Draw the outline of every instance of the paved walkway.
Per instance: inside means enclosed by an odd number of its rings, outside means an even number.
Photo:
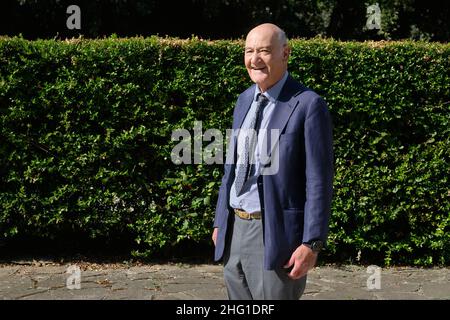
[[[189,264],[99,264],[91,263],[63,264],[41,261],[22,261],[0,265],[0,299],[141,299],[156,300],[227,299],[226,292],[222,277],[222,266],[210,264],[193,265]],[[405,267],[381,269],[378,283],[376,279],[376,272],[367,273],[367,267],[350,265],[338,266],[318,266],[309,274],[307,287],[302,299],[306,300],[329,299],[341,299],[345,300],[360,299],[450,299],[450,268],[441,268],[425,269]],[[80,282],[76,282],[78,268]]]

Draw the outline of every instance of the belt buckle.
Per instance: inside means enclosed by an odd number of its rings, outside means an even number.
[[[241,218],[245,220],[260,219],[261,217],[260,213],[255,214],[251,214],[244,211],[245,210],[238,209],[234,209],[236,215]]]

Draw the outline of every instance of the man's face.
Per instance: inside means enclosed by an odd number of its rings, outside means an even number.
[[[287,68],[287,62],[289,54],[289,47],[282,44],[279,40],[277,34],[273,29],[267,28],[255,28],[247,36],[245,47],[245,55],[244,59],[246,68],[252,81],[256,83],[263,92],[267,90],[282,78]]]

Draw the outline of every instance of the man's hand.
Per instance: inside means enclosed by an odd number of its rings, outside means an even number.
[[[216,246],[217,235],[218,233],[218,228],[216,228],[218,227],[214,228],[212,235],[212,239],[215,246]]]
[[[291,256],[290,260],[284,266],[284,268],[288,268],[294,265],[293,269],[291,271],[288,275],[291,279],[298,279],[306,275],[308,271],[314,267],[316,263],[317,259],[318,253],[314,253],[309,247],[302,244],[297,248]]]

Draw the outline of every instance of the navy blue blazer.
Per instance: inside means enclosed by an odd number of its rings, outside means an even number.
[[[289,75],[281,91],[267,129],[279,129],[273,144],[268,138],[264,143],[268,146],[277,146],[279,153],[279,167],[276,173],[269,175],[260,175],[257,181],[262,213],[264,248],[264,268],[270,270],[281,267],[287,262],[296,248],[304,242],[320,239],[325,242],[327,237],[331,203],[333,174],[332,125],[331,118],[325,102],[319,95],[297,82]],[[214,225],[218,230],[215,252],[215,261],[222,260],[230,218],[234,211],[229,205],[230,190],[235,177],[236,151],[236,135],[232,134],[227,156],[234,159],[227,159],[216,206]],[[255,85],[252,85],[238,97],[234,111],[232,128],[235,130],[240,128],[254,98]]]

